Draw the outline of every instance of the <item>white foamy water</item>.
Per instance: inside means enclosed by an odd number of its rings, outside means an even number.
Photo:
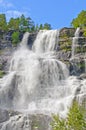
[[[33,51],[35,51],[35,53],[41,53],[48,52],[56,50],[55,49],[56,44],[58,44],[58,41],[59,31],[56,30],[52,31],[54,30],[47,31],[49,30],[41,30],[38,34],[33,46]]]
[[[77,95],[78,99],[79,100],[86,92],[86,86],[85,88],[86,81],[81,81],[75,77],[71,76],[70,78],[68,69],[65,64],[58,60],[55,55],[54,53],[55,49],[55,46],[58,45],[59,37],[59,31],[55,30],[56,31],[52,30],[53,31],[41,31],[39,32],[35,41],[33,44],[32,50],[29,50],[27,46],[28,36],[29,38],[29,33],[26,33],[21,43],[21,45],[19,49],[17,49],[13,55],[10,65],[9,74],[4,77],[0,80],[0,108],[10,109],[15,110],[17,110],[21,112],[33,113],[46,114],[50,115],[53,113],[57,113],[63,117],[65,117],[71,104],[73,100]],[[84,84],[82,88],[80,84]],[[4,129],[5,128],[1,129],[4,130]],[[80,91],[77,90],[79,89]]]
[[[75,54],[75,50],[77,46],[79,35],[80,29],[79,26],[76,30],[75,35],[75,37],[73,37],[72,48],[72,58],[74,58]]]

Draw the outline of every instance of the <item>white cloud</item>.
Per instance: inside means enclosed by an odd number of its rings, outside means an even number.
[[[9,20],[9,19],[13,17],[13,18],[20,17],[23,13],[26,17],[27,16],[27,12],[21,12],[17,10],[9,10],[5,12],[7,19],[8,22]]]
[[[0,0],[0,13],[2,13],[6,14],[6,18],[8,22],[9,20],[9,19],[13,17],[14,18],[19,17],[23,14],[27,17],[28,16],[28,12],[31,12],[26,9],[27,8],[22,7],[22,11],[20,11],[17,9],[16,9],[15,5],[9,2],[7,1],[9,0]]]
[[[13,4],[4,0],[0,0],[0,7],[8,8],[13,7]]]

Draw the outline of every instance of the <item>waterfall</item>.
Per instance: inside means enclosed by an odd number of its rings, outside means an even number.
[[[56,44],[58,44],[58,41],[59,31],[57,30],[52,31],[54,30],[47,31],[49,30],[43,30],[39,31],[39,32],[33,46],[33,50],[37,53],[42,53],[52,51],[56,50],[55,49]]]
[[[79,26],[76,30],[75,35],[73,38],[72,47],[72,58],[74,58],[75,54],[75,50],[77,45],[79,36],[80,29]]]
[[[46,31],[48,30],[45,31],[39,31],[39,32],[34,42],[31,51],[27,45],[28,41],[29,33],[25,33],[24,37],[21,43],[20,42],[20,47],[15,51],[12,57],[10,64],[9,73],[1,79],[0,80],[0,108],[9,110],[18,111],[23,113],[26,112],[29,114],[35,114],[33,113],[39,114],[52,115],[52,113],[56,114],[58,113],[61,117],[66,117],[69,108],[73,100],[78,94],[78,87],[80,91],[80,96],[82,96],[85,92],[85,87],[86,81],[84,81],[82,89],[79,83],[83,84],[76,77],[70,76],[69,77],[69,72],[67,66],[62,62],[58,60],[55,54],[56,46],[58,46],[59,36],[59,31],[55,30]],[[3,126],[1,130],[7,130],[11,130],[12,126],[11,127],[7,129]],[[13,117],[9,120],[10,124],[13,123],[12,119]],[[13,129],[14,130],[18,129],[19,130],[20,130],[18,126],[17,128]],[[16,121],[16,116],[14,118]],[[46,129],[49,130],[51,129]]]

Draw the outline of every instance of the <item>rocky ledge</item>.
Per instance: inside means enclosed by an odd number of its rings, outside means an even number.
[[[35,114],[31,115],[33,114],[22,113],[17,111],[9,110],[4,110],[0,109],[0,130],[50,130],[50,127],[49,126],[51,121],[51,117],[47,115],[39,114]]]

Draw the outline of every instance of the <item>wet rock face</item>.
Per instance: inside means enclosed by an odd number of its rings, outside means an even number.
[[[72,54],[72,41],[73,41],[73,38],[75,33],[75,29],[74,28],[63,28],[60,30],[60,32],[59,32],[59,43],[58,44],[59,44],[59,53],[58,54],[60,54],[59,56],[61,56],[59,57],[60,60],[60,57],[61,57],[61,59],[62,61],[68,61],[71,58],[71,54]],[[62,58],[62,57],[64,57]],[[61,54],[62,54],[62,55]]]
[[[73,59],[71,60],[70,61],[70,66],[69,71],[70,69],[70,75],[73,75],[78,76],[85,72],[85,61],[82,59]]]
[[[8,110],[4,110],[0,109],[0,130],[51,130],[50,121],[51,123],[51,118],[49,116],[41,114],[32,114],[34,115],[20,113],[18,112]]]
[[[28,39],[28,43],[29,49],[32,49],[32,46],[35,39],[36,39],[37,33],[31,33]]]
[[[78,76],[85,72],[86,68],[85,70],[86,59],[85,61],[86,57],[86,37],[84,37],[83,33],[84,33],[82,29],[79,30],[79,34],[77,38],[76,36],[75,42],[73,47],[73,39],[75,36],[75,32],[77,31],[73,28],[63,28],[60,30],[59,39],[59,46],[58,55],[57,57],[61,60],[68,65],[70,72],[71,75],[77,75],[75,76],[79,75]],[[74,57],[72,57],[72,52],[74,48]]]
[[[10,63],[11,57],[14,51],[13,48],[8,48],[4,49],[1,49],[0,52],[0,72],[2,72],[7,73],[9,69],[9,65]]]

